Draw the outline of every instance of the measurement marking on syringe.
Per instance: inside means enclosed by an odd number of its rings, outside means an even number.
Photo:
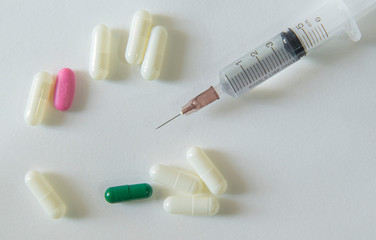
[[[252,67],[247,68],[250,69],[255,77],[256,80],[257,78],[257,76],[253,70]]]
[[[243,67],[243,66],[240,65],[240,66],[244,72],[248,79],[250,83],[252,82],[247,73]]]
[[[251,77],[252,78],[251,82],[252,84],[255,80],[253,76],[249,70],[249,68],[247,68],[247,71],[248,73]],[[251,70],[252,70],[252,69],[251,68]]]
[[[248,82],[246,77],[244,76],[243,72],[240,72],[240,74],[243,78],[245,82],[245,85],[248,85],[249,82]]]
[[[244,88],[245,85],[244,84],[239,77],[240,81],[238,79],[236,75],[234,77],[236,81],[237,84],[238,82],[239,88],[240,89]]]
[[[316,44],[316,42],[312,35],[310,31],[308,32],[311,37],[312,41],[313,40],[315,46]]]
[[[311,46],[313,47],[313,45],[307,34],[303,28],[302,30],[306,36],[309,41]]]
[[[280,66],[277,61],[275,57],[273,56],[275,55],[271,55],[273,58],[278,68]]]
[[[267,57],[266,60],[271,70],[273,70],[273,68],[268,59]]]
[[[268,65],[266,64],[264,60],[262,60],[263,65],[266,67],[268,73],[269,72],[270,72]]]
[[[249,80],[250,80],[246,72],[241,64],[242,61],[239,61],[234,64],[240,66],[243,71],[246,75]],[[244,76],[243,75],[243,77],[244,77]]]
[[[227,75],[226,73],[225,76],[230,84],[233,90],[236,91],[228,76]]]
[[[285,62],[284,57],[283,59],[281,52],[280,54],[280,50],[278,50],[278,52],[284,64]]]
[[[276,68],[276,67],[274,63],[270,57],[271,56],[268,57],[274,68],[275,70]]]
[[[238,74],[240,73],[237,74],[238,77],[241,81],[243,85],[244,88],[247,84],[247,82],[243,75],[241,74],[243,73]],[[243,79],[242,78],[240,75],[242,75],[243,77]],[[243,80],[244,79],[244,82]]]
[[[261,62],[257,56],[256,58],[260,64],[264,71],[266,75],[267,73],[267,72],[264,67],[262,63]]]
[[[258,71],[254,65],[252,66],[256,72],[258,76],[259,79],[261,77]]]
[[[261,74],[261,76],[264,76],[265,75],[263,71],[261,69],[258,62],[257,64],[256,62],[256,65]]]
[[[241,80],[244,88],[247,84],[247,81],[244,76],[242,72],[240,74],[239,76],[239,74],[238,72],[238,75],[237,75],[240,80],[240,82]],[[243,79],[241,78],[242,77],[243,77]],[[243,82],[245,81],[245,83]],[[240,75],[243,75],[241,76]],[[244,81],[243,80],[244,79]]]
[[[322,23],[321,25],[322,27],[325,32],[326,36],[329,37],[327,32],[324,26],[323,25]]]
[[[321,35],[319,33],[317,29],[317,28],[314,29],[316,30],[318,37],[319,35],[320,40],[322,41]]]
[[[304,44],[306,47],[307,50],[309,48],[309,44],[305,36],[303,35],[302,34],[303,39],[305,42],[305,44]]]
[[[288,60],[288,59],[285,53],[285,49],[282,49],[282,52],[283,54],[286,59],[287,62]]]
[[[324,34],[320,27],[317,29],[319,29],[324,39],[326,39]]]
[[[282,64],[282,62],[279,58],[275,50],[273,49],[275,48],[271,48],[273,51],[275,55],[278,59],[280,63],[281,66]],[[274,57],[272,54],[273,58],[274,58]]]
[[[298,35],[298,38],[300,42],[301,44],[302,42],[302,44],[305,50],[306,49],[307,49],[306,45]]]
[[[231,79],[236,86],[239,92],[240,88],[241,90],[242,88],[240,84],[234,75]]]

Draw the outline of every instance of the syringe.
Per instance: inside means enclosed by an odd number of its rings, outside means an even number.
[[[376,0],[333,0],[327,3],[315,12],[294,26],[289,28],[263,44],[227,66],[219,72],[219,84],[214,87],[212,86],[208,89],[192,99],[183,107],[180,113],[158,127],[159,128],[181,115],[187,115],[197,111],[218,99],[225,93],[234,97],[238,97],[244,94],[250,90],[315,50],[329,41],[347,32],[350,39],[354,41],[360,40],[361,34],[356,22],[358,19],[372,11],[376,6]]]

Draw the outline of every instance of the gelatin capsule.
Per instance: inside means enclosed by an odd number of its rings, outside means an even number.
[[[92,78],[98,80],[102,80],[106,78],[109,72],[110,51],[111,35],[111,31],[105,24],[101,24],[96,26],[93,30],[92,34],[91,53],[90,61],[89,72]]]
[[[167,39],[168,34],[166,28],[159,26],[155,26],[151,32],[149,41],[141,69],[141,74],[144,79],[151,80],[157,79],[160,75],[161,70],[165,51]]]
[[[152,23],[152,16],[148,12],[144,10],[140,10],[134,14],[131,26],[128,40],[125,53],[125,57],[126,61],[130,64],[141,64],[144,57],[145,52],[149,37],[151,27]]]
[[[42,122],[45,114],[46,109],[49,103],[49,99],[53,88],[54,82],[53,77],[49,73],[45,72],[40,72],[35,75],[29,95],[28,101],[25,113],[25,120],[28,124],[32,125],[36,125]]]
[[[197,216],[211,216],[216,214],[219,210],[219,204],[218,200],[212,197],[207,197],[185,196],[171,196],[166,198],[163,205],[166,212],[173,214],[177,214]]]
[[[227,182],[223,176],[207,156],[204,151],[197,147],[190,147],[187,152],[187,158],[191,165],[203,181],[208,188],[212,193],[217,195],[221,194],[225,192],[227,188]]]
[[[151,178],[155,181],[167,186],[175,190],[193,195],[193,194],[197,194],[202,191],[203,185],[199,177],[187,172],[179,170],[160,164],[155,164],[150,170],[149,174]]]
[[[57,219],[63,217],[66,212],[66,207],[61,199],[42,174],[36,171],[31,171],[26,174],[25,178],[25,182],[28,187],[44,210],[53,218]]]
[[[75,88],[75,75],[73,71],[71,69],[67,68],[62,68],[58,73],[55,86],[54,103],[55,108],[61,111],[65,111],[69,109],[71,106],[74,98]]]
[[[126,185],[111,187],[106,190],[105,194],[105,198],[107,202],[111,203],[115,203],[133,200],[147,198],[151,196],[153,192],[152,188],[149,184],[145,183],[141,183],[143,184]]]

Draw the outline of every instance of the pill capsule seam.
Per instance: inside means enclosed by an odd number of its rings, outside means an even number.
[[[164,27],[160,26],[155,26],[151,31],[149,40],[144,59],[142,63],[141,70],[141,74],[143,78],[149,80],[153,80],[159,78],[162,68],[163,60],[165,52],[167,41],[168,35],[167,31]]]
[[[43,209],[53,218],[57,219],[65,215],[66,211],[66,207],[65,205],[59,196],[49,183],[45,177],[40,173],[36,171],[29,171],[25,176],[25,183]],[[43,192],[46,191],[48,192]]]
[[[42,122],[45,116],[50,100],[51,93],[54,86],[54,80],[50,74],[46,72],[39,72],[34,76],[30,91],[24,117],[26,122],[30,125],[34,126]]]
[[[101,80],[105,79],[108,75],[109,71],[110,59],[111,35],[111,31],[105,24],[101,24],[94,27],[92,34],[92,38],[91,49],[90,57],[89,72],[92,78],[97,80]]]
[[[180,170],[166,166],[162,164],[156,164],[151,167],[149,172],[151,179],[155,181],[172,189],[190,194],[196,194],[201,192],[203,187],[203,183],[198,176],[191,173]]]
[[[208,188],[212,193],[217,195],[221,194],[225,192],[227,188],[227,182],[219,170],[215,166],[210,159],[203,150],[198,147],[190,147],[187,152],[187,159],[203,181]],[[205,168],[208,166],[208,169]]]
[[[152,17],[149,12],[144,10],[140,10],[135,13],[132,19],[131,27],[127,45],[125,52],[125,57],[126,61],[130,64],[141,64],[143,60],[149,39],[152,22]]]
[[[212,216],[218,213],[220,206],[218,200],[212,197],[180,196],[170,196],[166,198],[163,204],[163,207],[165,211],[171,214],[178,214],[196,216]]]

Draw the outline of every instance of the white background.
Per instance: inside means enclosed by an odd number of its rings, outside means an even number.
[[[190,116],[184,116],[158,130],[154,128],[180,111],[180,107],[197,94],[218,82],[218,70],[297,22],[321,4],[321,0],[253,1],[142,1],[2,1],[0,7],[0,80],[1,137],[0,142],[0,215],[0,239],[287,239],[376,239],[376,97],[376,43],[375,12],[358,22],[364,37],[356,44],[345,38],[335,40],[239,99],[227,97]],[[202,147],[228,180],[228,192],[219,197],[221,206],[219,214],[213,217],[172,216],[164,212],[162,205],[165,198],[174,193],[153,182],[154,195],[148,200],[109,205],[104,199],[104,191],[111,186],[151,181],[147,172],[154,163],[163,163],[192,171],[185,158],[186,149],[193,145]],[[133,13],[140,9],[147,9],[153,16],[154,24],[165,26],[170,34],[161,80],[147,81],[142,79],[139,66],[128,65],[123,58]],[[27,99],[34,74],[41,70],[55,74],[63,67],[69,67],[76,71],[77,83],[76,94],[72,108],[66,112],[59,112],[51,107],[43,125],[32,127],[25,123],[23,116]],[[31,168],[43,172],[68,206],[64,219],[52,220],[47,216],[24,184],[24,176]],[[102,22],[112,29],[112,58],[109,80],[93,81],[88,74],[91,34],[93,27]]]

